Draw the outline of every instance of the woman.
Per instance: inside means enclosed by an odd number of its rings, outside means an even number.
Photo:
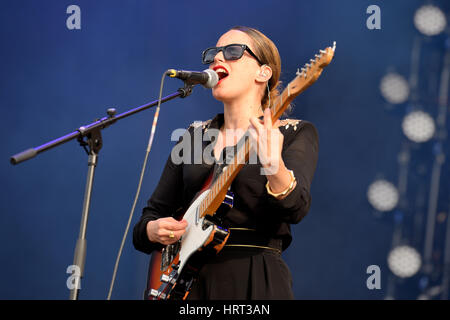
[[[209,130],[218,129],[217,139],[213,141],[213,155],[216,161],[223,159],[226,150],[233,147],[245,131],[249,130],[255,144],[259,162],[252,164],[246,164],[233,181],[230,189],[234,194],[234,205],[223,213],[222,225],[230,230],[230,237],[225,246],[218,254],[206,261],[187,299],[293,299],[291,273],[280,255],[291,243],[290,224],[298,223],[307,213],[311,204],[310,188],[318,157],[318,135],[314,126],[306,121],[286,120],[272,124],[269,104],[277,98],[281,64],[279,53],[274,43],[259,31],[249,27],[234,27],[220,37],[215,47],[204,50],[202,61],[219,74],[220,82],[211,90],[214,98],[224,103],[224,113],[200,125],[191,125],[187,131],[190,137],[195,136],[195,130],[200,130],[203,135]],[[184,220],[178,221],[172,217],[177,212],[184,212],[213,170],[214,164],[204,162],[200,164],[184,163],[177,164],[169,157],[159,182],[134,230],[133,242],[136,249],[148,253],[165,245],[176,242],[184,233],[188,223]],[[203,142],[203,150],[209,146],[209,142]]]

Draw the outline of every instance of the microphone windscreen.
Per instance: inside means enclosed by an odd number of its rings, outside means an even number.
[[[209,74],[209,78],[208,81],[203,85],[208,88],[212,88],[217,85],[218,81],[219,81],[219,77],[217,73],[214,70],[210,69],[206,69],[203,71]]]

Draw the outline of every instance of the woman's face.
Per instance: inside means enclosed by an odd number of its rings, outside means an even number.
[[[256,85],[255,80],[260,70],[260,66],[254,57],[251,56],[247,50],[246,50],[241,58],[237,60],[224,60],[223,52],[219,52],[215,57],[209,68],[214,70],[219,74],[220,80],[218,84],[212,89],[212,93],[215,99],[224,102],[232,101],[234,99],[238,99],[252,90],[256,90]],[[255,51],[251,38],[243,32],[236,30],[231,30],[220,37],[216,45],[218,48],[230,44],[246,44],[254,53]],[[223,78],[222,67],[228,75]]]

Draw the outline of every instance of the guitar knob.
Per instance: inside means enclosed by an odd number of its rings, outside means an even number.
[[[158,297],[159,293],[159,291],[155,289],[151,289],[150,294],[150,295],[154,297]]]
[[[170,281],[170,277],[168,275],[164,274],[162,274],[160,278],[161,282],[169,283],[168,282]]]

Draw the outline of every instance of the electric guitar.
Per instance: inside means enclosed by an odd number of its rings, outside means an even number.
[[[173,244],[165,246],[161,251],[154,251],[151,256],[147,286],[144,299],[153,300],[186,299],[200,269],[205,256],[209,254],[217,254],[224,246],[230,235],[230,231],[219,226],[215,217],[216,212],[226,198],[228,190],[232,182],[243,166],[249,159],[250,147],[249,139],[247,139],[242,143],[238,143],[239,148],[234,156],[233,161],[225,167],[223,172],[211,183],[211,176],[182,217],[189,223],[186,230],[180,240]],[[272,104],[271,111],[273,123],[279,118],[294,99],[316,81],[324,69],[333,59],[336,42],[332,46],[322,50],[302,68],[297,70],[296,76],[287,86],[279,97]],[[243,138],[249,137],[245,134]]]

